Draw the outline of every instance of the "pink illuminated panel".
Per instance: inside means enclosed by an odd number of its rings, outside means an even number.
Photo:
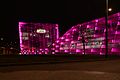
[[[106,28],[105,23],[105,18],[101,18],[93,20],[92,21],[81,24],[76,25],[74,26],[70,29],[61,37],[54,43],[60,47],[55,47],[56,50],[60,50],[58,51],[62,53],[75,54],[84,54],[85,51],[85,54],[97,54],[104,55],[106,51],[104,50],[106,50],[105,47],[106,49],[105,42],[105,31],[106,33],[105,26]],[[117,14],[110,15],[108,20],[109,27],[108,28],[108,44],[109,54],[120,54],[120,13],[115,13]]]
[[[58,30],[59,32],[58,28],[58,24],[54,24],[42,23],[31,23],[23,22],[19,22],[19,30],[20,44],[21,54],[29,55],[38,54],[50,54],[51,52],[52,43],[53,43],[59,38],[59,34]]]

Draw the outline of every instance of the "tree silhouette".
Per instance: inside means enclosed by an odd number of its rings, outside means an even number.
[[[84,53],[85,55],[85,36],[86,32],[85,34],[85,28],[82,26],[80,26],[79,29],[79,36],[82,37],[82,40]]]

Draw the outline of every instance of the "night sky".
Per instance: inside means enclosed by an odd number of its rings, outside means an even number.
[[[55,1],[51,0],[18,0],[11,2],[12,1],[8,1],[6,2],[4,1],[2,6],[0,7],[2,8],[1,15],[1,20],[2,22],[0,28],[0,37],[3,37],[5,42],[7,43],[12,41],[14,42],[15,40],[18,44],[19,42],[18,23],[19,21],[34,22],[51,23],[58,23],[60,28],[59,27],[60,32],[60,36],[61,36],[69,29],[74,25],[95,19],[95,18],[99,18],[104,16],[105,14],[105,0],[53,0]],[[115,12],[120,12],[120,0],[109,0],[109,7],[110,7],[114,10],[108,14],[110,14],[117,13]]]

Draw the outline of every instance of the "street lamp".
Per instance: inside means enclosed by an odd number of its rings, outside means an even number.
[[[108,55],[108,0],[106,0],[106,9],[105,20],[106,30],[105,34],[106,42],[105,41],[106,45],[106,50],[105,57],[109,56]]]
[[[109,56],[108,55],[108,11],[111,12],[112,10],[112,8],[108,8],[108,0],[106,0],[106,9],[105,13],[106,11],[105,16],[105,20],[106,30],[105,34],[106,44],[106,50],[105,57]]]
[[[111,12],[112,10],[112,8],[109,8],[108,11]]]
[[[108,55],[108,11],[111,12],[112,10],[112,8],[108,8],[108,0],[106,0],[106,13],[105,20],[106,30],[105,34],[106,40],[106,52],[105,57],[109,56]]]

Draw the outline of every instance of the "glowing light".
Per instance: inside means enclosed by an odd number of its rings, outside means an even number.
[[[55,41],[58,43],[59,43],[59,40]]]
[[[59,37],[59,33],[58,24],[56,24],[57,36],[57,40]]]
[[[120,22],[118,22],[117,25],[120,25]]]
[[[96,19],[95,22],[98,22],[100,20]]]
[[[52,48],[52,50],[55,50],[55,48]]]
[[[65,39],[65,41],[69,41],[69,39]]]
[[[81,50],[77,49],[76,52],[81,52]]]
[[[64,42],[59,43],[62,44],[64,44]]]
[[[95,27],[95,30],[98,30],[98,27]]]
[[[64,39],[64,37],[61,37],[61,39]]]
[[[100,55],[103,55],[105,53],[100,52]]]
[[[45,48],[46,51],[48,51],[48,48]]]
[[[54,46],[57,48],[59,48],[59,45]]]
[[[112,8],[109,8],[108,11],[112,11]]]
[[[55,52],[52,52],[52,54],[55,54]]]
[[[71,43],[74,43],[74,41],[71,41]]]
[[[115,34],[120,34],[120,31],[116,31]]]
[[[3,40],[3,38],[0,39]]]
[[[37,33],[46,33],[46,30],[44,29],[37,29]]]
[[[63,51],[66,52],[70,52],[67,50]]]
[[[48,54],[46,51],[45,54]]]
[[[112,48],[111,51],[112,52],[116,52],[117,51],[116,48]]]
[[[39,50],[42,51],[42,49]]]
[[[18,53],[21,55],[22,55],[22,53]]]
[[[59,50],[55,50],[55,52],[59,52]]]
[[[51,44],[54,46],[55,46],[55,43]]]
[[[39,54],[42,54],[40,51]]]
[[[90,28],[92,26],[88,25],[87,24],[87,28]]]
[[[76,31],[76,29],[71,30],[74,31]]]

